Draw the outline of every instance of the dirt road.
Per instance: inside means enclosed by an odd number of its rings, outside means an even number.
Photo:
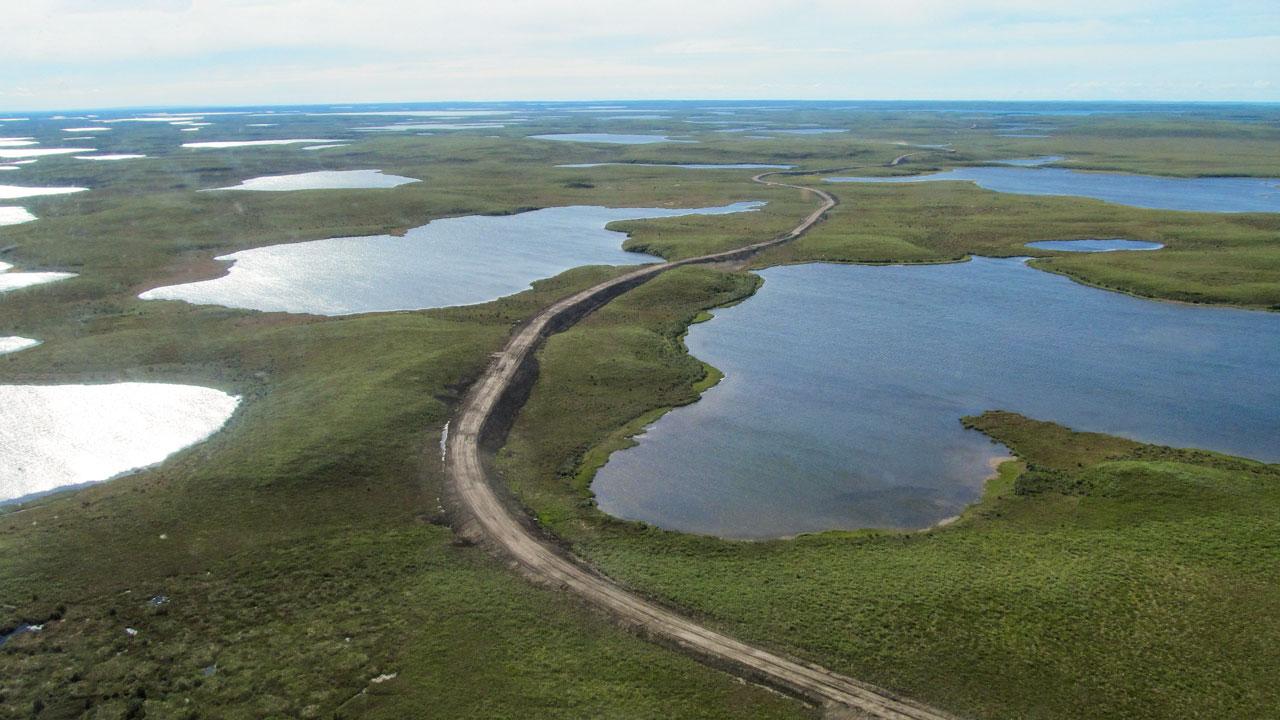
[[[457,416],[451,422],[446,444],[446,500],[456,533],[499,552],[530,578],[575,594],[647,637],[681,649],[714,666],[753,681],[797,695],[845,717],[866,717],[899,720],[952,720],[950,716],[825,669],[755,647],[712,630],[665,607],[642,598],[590,568],[547,537],[490,478],[483,463],[481,444],[485,432],[514,412],[520,402],[518,386],[538,345],[549,335],[562,330],[612,298],[672,268],[692,264],[741,260],[760,250],[795,239],[817,223],[838,201],[826,191],[768,180],[766,172],[753,178],[757,182],[810,192],[822,199],[822,205],[784,236],[735,250],[644,267],[563,299],[543,310],[509,340],[468,394]]]

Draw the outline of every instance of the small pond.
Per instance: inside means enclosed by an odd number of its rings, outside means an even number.
[[[711,170],[718,169],[788,169],[795,166],[789,165],[750,163],[704,164],[690,163],[686,164],[666,163],[636,163],[614,162],[604,162],[600,163],[586,163],[558,165],[555,167],[568,168],[586,168],[610,166],[635,167],[663,167],[687,169]]]
[[[234,190],[273,192],[326,189],[367,189],[392,188],[421,181],[413,178],[385,174],[380,170],[363,170],[333,171],[320,171],[292,174],[256,177],[243,181],[238,185],[212,189],[221,191]]]
[[[1027,247],[1038,249],[1071,252],[1102,252],[1125,251],[1148,251],[1160,249],[1164,247],[1161,243],[1121,239],[1081,239],[1077,240],[1057,240],[1037,241],[1026,243]]]
[[[0,261],[0,293],[59,280],[75,277],[76,273],[64,272],[11,272],[12,265]]]
[[[533,135],[528,137],[537,139],[568,142],[617,144],[628,144],[632,145],[662,143],[666,142],[675,143],[692,143],[697,141],[689,140],[676,140],[664,135],[653,135],[606,133],[564,133],[562,134],[553,134]]]
[[[0,493],[0,503],[65,487],[106,480],[135,469],[157,464],[171,454],[208,437],[230,418],[240,399],[210,388],[173,384],[128,382],[96,385],[0,385]]]

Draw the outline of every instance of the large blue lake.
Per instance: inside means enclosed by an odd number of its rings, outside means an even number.
[[[965,167],[931,174],[882,178],[858,177],[830,177],[828,182],[908,183],[938,181],[968,181],[990,190],[1008,193],[1039,195],[1065,195],[1086,197],[1137,207],[1208,212],[1280,212],[1280,178],[1178,178],[1112,173],[1083,172],[1057,168],[1011,167]]]
[[[1028,267],[1021,260],[978,258],[959,264],[905,267],[813,265],[779,267],[762,272],[767,282],[756,296],[692,328],[687,341],[693,354],[726,372],[726,378],[695,404],[674,410],[649,427],[636,447],[615,453],[592,484],[602,510],[669,529],[739,538],[775,537],[828,529],[925,527],[951,516],[976,499],[993,460],[1008,451],[960,425],[961,416],[1000,408],[1082,429],[1116,434],[1156,443],[1212,449],[1274,462],[1280,459],[1280,314],[1156,302],[1098,290]]]

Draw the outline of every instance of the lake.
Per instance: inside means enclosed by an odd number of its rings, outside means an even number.
[[[71,194],[85,191],[89,188],[79,187],[29,187],[10,185],[0,185],[0,199],[6,200],[33,197]]]
[[[246,147],[273,146],[282,145],[301,144],[334,143],[339,141],[331,139],[320,139],[311,138],[307,139],[252,140],[232,141],[215,141],[183,143],[181,147],[195,149],[224,149]],[[200,128],[190,128],[195,131]]]
[[[610,166],[637,167],[664,167],[688,169],[788,169],[795,166],[790,165],[747,163],[710,164],[642,163],[607,162],[600,163],[584,163],[559,165],[555,167],[566,168],[586,168]]]
[[[1163,244],[1154,242],[1129,240],[1125,239],[1080,239],[1078,240],[1057,240],[1037,241],[1026,243],[1026,247],[1048,250],[1071,252],[1102,252],[1125,251],[1150,251],[1164,248]]]
[[[801,128],[799,129],[777,129],[775,130],[765,129],[766,132],[799,135],[814,135],[840,133],[847,133],[848,129],[832,128]]]
[[[617,144],[648,144],[668,142],[675,143],[692,143],[697,142],[692,140],[674,140],[664,135],[652,135],[605,133],[563,133],[561,134],[546,134],[529,136],[530,138],[537,139],[567,142]]]
[[[690,215],[716,215],[756,210],[764,203],[744,202],[724,206],[692,209],[654,208],[557,207],[504,216],[470,216],[440,219],[411,230],[401,237],[387,235],[339,238],[269,246],[242,251],[217,258],[233,264],[225,276],[205,281],[158,288],[141,293],[142,299],[165,299],[259,310],[332,315],[427,308],[481,303],[526,290],[531,282],[583,265],[629,265],[657,260],[653,256],[622,251],[625,234],[604,229],[609,222]]]
[[[75,277],[76,273],[62,272],[10,272],[13,265],[0,261],[0,293],[59,280]]]
[[[935,181],[968,181],[990,190],[1008,193],[1039,195],[1062,195],[1086,197],[1137,207],[1207,212],[1280,212],[1280,178],[1178,178],[1112,173],[1085,172],[1056,168],[1014,167],[964,167],[927,175],[872,178],[868,177],[826,177],[827,182],[907,183]]]
[[[505,123],[402,123],[392,125],[359,127],[353,129],[359,132],[415,131],[413,130],[458,130],[481,129],[494,129],[506,127]]]
[[[647,429],[636,447],[614,453],[592,484],[602,511],[674,530],[741,538],[775,537],[829,529],[926,527],[956,514],[978,498],[990,461],[1008,452],[958,422],[965,415],[999,408],[1074,427],[1169,445],[1207,448],[1273,462],[1280,460],[1280,363],[1270,361],[1280,346],[1280,314],[1150,301],[1091,288],[1026,266],[1023,260],[978,258],[966,263],[918,266],[801,265],[764,270],[765,284],[756,296],[691,329],[686,341],[693,355],[723,370],[727,377],[695,404],[673,410]]]
[[[230,418],[240,399],[210,388],[185,385],[133,382],[96,385],[0,385],[0,503],[60,488],[105,480],[136,469],[156,464],[171,454],[208,437]]]
[[[134,159],[139,159],[147,157],[145,154],[103,154],[99,155],[94,155],[74,156],[75,159],[97,161],[120,161]]]
[[[0,226],[19,224],[36,220],[36,216],[26,209],[22,207],[8,206],[0,206]]]
[[[273,192],[326,189],[365,189],[392,188],[421,181],[414,178],[384,174],[381,170],[370,169],[364,170],[330,171],[318,171],[294,174],[255,177],[242,182],[238,185],[211,189],[220,191],[235,190]]]
[[[6,354],[18,351],[39,345],[41,341],[17,336],[0,336],[0,354]]]

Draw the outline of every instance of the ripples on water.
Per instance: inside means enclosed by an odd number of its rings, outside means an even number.
[[[1052,240],[1028,242],[1026,246],[1038,249],[1071,252],[1102,252],[1125,251],[1150,251],[1160,249],[1164,247],[1161,243],[1120,239],[1080,239],[1078,240]]]
[[[1178,178],[1112,173],[1084,172],[1055,168],[999,167],[964,167],[927,175],[888,177],[829,177],[827,182],[874,183],[907,183],[941,181],[969,181],[989,190],[1017,194],[1081,196],[1137,207],[1208,212],[1280,212],[1280,178]]]
[[[625,234],[604,229],[609,222],[700,214],[725,214],[754,210],[763,204],[746,202],[719,207],[695,209],[650,208],[558,207],[505,216],[470,216],[437,220],[407,232],[404,236],[348,237],[256,248],[217,258],[234,263],[225,276],[207,281],[157,288],[140,294],[143,299],[166,299],[260,310],[331,315],[427,308],[480,303],[525,290],[531,282],[583,265],[627,265],[654,260],[653,256],[622,251]]]
[[[725,371],[726,378],[696,403],[670,412],[648,429],[636,447],[615,453],[592,484],[601,508],[611,514],[677,530],[733,537],[769,537],[840,528],[920,528],[956,514],[978,497],[992,458],[1008,453],[981,434],[961,428],[960,417],[990,409],[1008,410],[1086,430],[1116,434],[1155,443],[1206,448],[1273,462],[1280,460],[1280,364],[1271,361],[1280,345],[1280,314],[1156,302],[1098,290],[1026,266],[1021,260],[977,258],[961,264],[902,267],[811,265],[779,267],[762,272],[766,282],[757,295],[691,328],[687,341],[692,354]]]
[[[421,181],[414,178],[384,174],[381,170],[367,169],[366,170],[324,171],[257,177],[246,180],[237,185],[220,188],[215,190],[239,190],[273,192],[326,189],[371,189],[392,188]]]
[[[64,487],[109,479],[128,471],[157,463],[174,452],[204,439],[222,426],[235,410],[240,398],[205,387],[154,383],[119,383],[100,385],[0,385],[0,502]]]

